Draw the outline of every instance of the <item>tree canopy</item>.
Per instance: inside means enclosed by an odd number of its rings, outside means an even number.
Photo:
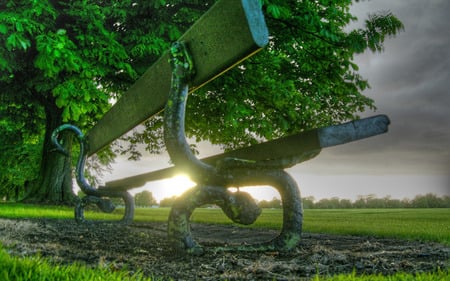
[[[23,174],[21,180],[11,178],[3,181],[20,185],[28,180],[35,183],[32,192],[47,198],[51,193],[67,194],[70,189],[70,168],[66,160],[51,153],[50,133],[63,122],[72,123],[84,129],[90,128],[111,105],[111,100],[118,98],[188,27],[212,5],[214,1],[149,0],[93,1],[85,0],[65,1],[51,0],[33,1],[17,0],[0,2],[0,77],[1,99],[0,144],[6,148],[2,153],[2,162],[18,171],[24,166],[34,166],[23,162],[24,157],[37,163],[39,171]],[[188,104],[187,134],[199,140],[208,140],[229,149],[313,128],[356,118],[359,111],[374,107],[373,101],[361,93],[369,86],[367,81],[358,74],[358,67],[353,61],[353,56],[366,50],[381,51],[386,37],[393,36],[403,28],[402,23],[390,12],[378,12],[369,16],[364,28],[349,31],[345,28],[356,18],[349,13],[351,0],[286,1],[276,0],[261,0],[271,36],[269,46],[263,51],[192,95]],[[144,132],[137,132],[129,138],[132,148],[138,142],[146,142],[149,151],[154,152],[162,148],[161,117],[145,122],[148,129]],[[67,200],[60,195],[52,197],[52,201]],[[10,174],[3,165],[2,173]]]
[[[144,191],[135,194],[134,197],[136,206],[143,207],[150,207],[157,204],[156,200],[154,199],[153,194],[149,191],[144,190]]]

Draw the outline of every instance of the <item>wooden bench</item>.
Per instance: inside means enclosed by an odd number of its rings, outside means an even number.
[[[76,219],[84,222],[83,207],[90,203],[97,203],[100,208],[105,211],[112,211],[113,207],[108,201],[100,198],[107,196],[112,197],[122,197],[126,203],[126,211],[122,221],[127,222],[132,220],[134,207],[131,196],[125,192],[111,193],[111,191],[99,190],[93,187],[85,180],[83,172],[85,159],[109,144],[149,118],[162,111],[166,103],[171,85],[171,78],[172,72],[169,62],[169,52],[167,52],[148,69],[142,76],[85,135],[77,128],[71,125],[64,125],[56,129],[53,135],[53,141],[60,151],[64,153],[63,149],[59,146],[57,138],[60,131],[71,130],[76,134],[82,145],[82,156],[77,163],[76,176],[77,182],[84,193],[88,195],[76,208]],[[194,91],[254,54],[263,48],[268,42],[268,32],[260,6],[259,1],[221,0],[211,7],[179,40],[187,42],[194,61],[203,62],[196,65],[196,76],[190,82],[190,92]]]
[[[341,144],[386,132],[390,120],[384,115],[301,133],[199,160],[192,155],[185,140],[183,107],[188,93],[194,91],[257,52],[268,43],[268,32],[258,0],[241,1],[235,0],[220,0],[206,13],[181,37],[178,42],[152,66],[143,75],[85,136],[78,128],[68,124],[60,126],[53,134],[53,140],[58,150],[64,152],[58,141],[58,135],[65,130],[70,130],[77,135],[81,150],[76,169],[77,183],[86,195],[75,208],[75,219],[80,222],[84,221],[84,209],[86,205],[94,203],[107,213],[114,209],[109,198],[120,197],[125,201],[125,212],[121,221],[127,223],[133,220],[134,201],[128,190],[139,187],[147,182],[171,177],[182,171],[187,172],[199,186],[187,192],[175,202],[170,215],[168,225],[169,236],[174,245],[194,253],[202,253],[202,247],[192,239],[189,228],[189,217],[194,209],[206,203],[217,203],[233,221],[246,224],[252,223],[260,213],[254,202],[247,194],[241,192],[231,193],[226,188],[250,185],[272,185],[280,191],[283,204],[283,227],[279,236],[268,244],[272,248],[288,250],[296,246],[300,238],[302,223],[302,211],[299,190],[295,182],[283,169],[315,157],[322,148]],[[175,167],[164,169],[110,182],[99,188],[92,187],[85,179],[83,173],[86,157],[95,153],[139,124],[163,110],[165,105],[165,142]],[[195,76],[191,71],[187,66],[195,70]],[[180,76],[187,75],[182,79],[176,79]]]

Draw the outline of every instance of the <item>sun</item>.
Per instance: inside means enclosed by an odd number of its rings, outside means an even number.
[[[172,177],[170,180],[171,183],[177,186],[179,186],[187,189],[192,187],[195,186],[196,183],[192,181],[191,181],[189,177],[185,175],[179,175]]]
[[[195,182],[191,181],[189,177],[185,175],[177,175],[165,181],[165,188],[167,188],[167,192],[168,192],[174,195],[180,195],[186,191],[187,190],[195,186],[196,184]]]

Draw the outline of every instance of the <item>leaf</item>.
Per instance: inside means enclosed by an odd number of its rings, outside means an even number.
[[[31,46],[30,41],[28,40],[20,40],[21,47],[25,50],[29,47]]]
[[[75,103],[70,103],[69,107],[70,109],[71,115],[71,119],[75,121],[78,121],[82,112],[79,106]]]
[[[60,108],[61,108],[67,105],[67,100],[63,99],[65,98],[59,97],[58,97],[55,102],[57,107]]]
[[[2,34],[6,34],[8,30],[6,25],[2,24],[0,24],[0,33]]]
[[[13,33],[7,38],[6,43],[7,49],[10,51],[15,48],[16,48],[17,44],[16,43],[16,33]]]
[[[58,29],[56,33],[56,34],[60,36],[65,35],[66,35],[67,31],[64,29]]]
[[[15,25],[16,30],[19,32],[23,32],[24,30],[21,22],[19,21],[17,21]]]
[[[279,8],[278,6],[273,4],[269,4],[267,7],[267,12],[273,16],[275,18],[280,18],[281,13]]]

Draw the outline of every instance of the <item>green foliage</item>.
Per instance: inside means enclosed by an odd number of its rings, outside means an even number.
[[[282,208],[282,204],[281,200],[275,197],[270,201],[264,200],[258,202],[258,206],[261,208],[273,208],[280,209]]]
[[[37,173],[39,166],[39,160],[41,148],[40,144],[27,143],[25,144],[14,146],[3,146],[3,148],[0,152],[0,166],[2,167],[0,170],[0,196],[6,196],[7,199],[19,200],[23,195],[24,189],[30,181],[37,177]]]
[[[381,51],[385,38],[394,35],[403,29],[401,22],[390,13],[374,13],[366,22],[365,28],[346,32],[346,27],[355,17],[349,13],[350,1],[279,1],[261,0],[271,35],[270,44],[265,50],[205,88],[192,95],[188,104],[187,125],[190,136],[202,140],[206,139],[230,149],[254,143],[264,139],[270,139],[314,128],[357,118],[357,114],[367,108],[371,109],[375,108],[372,100],[361,93],[370,86],[357,72],[358,67],[353,61],[353,56],[366,50]]]
[[[19,110],[23,113],[14,120],[12,120],[6,115],[1,114],[0,123],[0,157],[0,197],[5,197],[9,200],[17,200],[23,197],[24,188],[29,182],[37,177],[40,162],[40,158],[42,146],[42,140],[37,136],[33,134],[41,127],[32,120],[28,120],[28,118],[38,114],[33,107],[26,104],[18,104],[14,106],[9,106],[1,102],[0,107],[0,112],[8,112],[14,110]]]
[[[177,198],[177,196],[173,196],[169,198],[165,198],[160,201],[160,207],[172,207],[172,206],[176,200]]]
[[[226,149],[232,149],[261,141],[295,133],[317,127],[324,126],[357,118],[358,113],[375,107],[372,100],[361,93],[370,86],[368,82],[358,74],[358,67],[353,61],[353,56],[366,50],[381,51],[386,38],[395,35],[403,29],[403,25],[395,16],[388,12],[373,13],[366,21],[365,28],[346,31],[347,25],[356,18],[349,13],[350,1],[297,1],[261,0],[262,5],[271,35],[269,46],[261,52],[207,86],[191,95],[188,105],[186,128],[188,136],[201,140],[208,140],[215,144],[220,144]],[[147,131],[143,133],[135,133],[131,140],[146,141],[148,150],[154,152],[161,148],[156,140],[160,139],[160,130],[152,131],[153,126],[160,127],[161,119],[146,124]]]
[[[48,137],[52,130],[63,122],[73,123],[83,129],[89,129],[111,107],[110,103],[128,89],[141,74],[167,50],[170,42],[175,40],[205,12],[215,1],[200,1],[163,0],[145,1],[117,0],[105,2],[80,0],[72,1],[30,1],[21,0],[0,2],[0,78],[1,98],[0,115],[19,125],[0,124],[2,132],[15,127],[22,127],[13,138],[20,139],[26,130],[30,138],[41,139],[44,146],[49,145]],[[386,37],[393,36],[404,27],[391,13],[375,13],[367,20],[365,28],[346,32],[345,28],[354,18],[349,12],[351,0],[317,1],[301,1],[261,0],[271,35],[270,45],[262,52],[192,96],[189,103],[187,125],[188,135],[222,145],[229,149],[321,126],[356,118],[357,113],[367,108],[374,108],[373,101],[360,93],[370,85],[357,72],[358,67],[353,62],[353,55],[367,50],[381,51]],[[137,133],[130,145],[133,150],[139,141],[147,141],[149,150],[153,152],[161,150],[161,118],[146,123],[148,129],[144,135]],[[40,169],[50,169],[44,161]],[[27,145],[26,139],[16,145]],[[9,143],[10,139],[4,139],[1,143]],[[48,146],[42,152],[47,154]],[[131,158],[139,158],[137,153]]]
[[[154,195],[150,192],[145,190],[146,191],[143,191],[134,195],[135,200],[135,204],[136,206],[145,207],[150,207],[157,204],[155,203],[157,203],[153,196]]]

